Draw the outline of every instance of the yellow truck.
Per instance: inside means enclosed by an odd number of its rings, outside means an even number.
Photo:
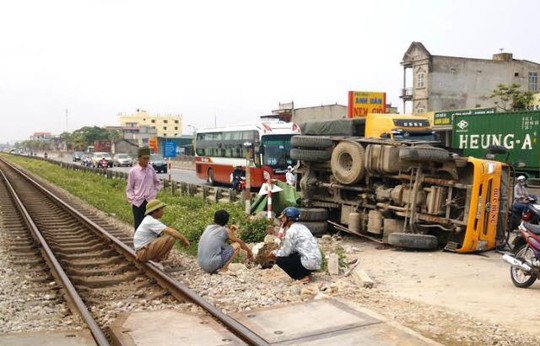
[[[302,193],[305,214],[319,217],[319,222],[306,222],[316,233],[324,231],[322,214],[335,228],[400,247],[418,249],[433,249],[443,246],[446,250],[463,253],[493,249],[496,245],[497,234],[503,235],[507,218],[508,202],[511,191],[509,167],[500,162],[459,156],[437,146],[437,139],[425,118],[403,115],[370,115],[362,119],[349,119],[301,124],[302,134],[292,138],[291,158],[298,160],[299,185]]]

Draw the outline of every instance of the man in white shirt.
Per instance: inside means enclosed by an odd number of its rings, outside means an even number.
[[[151,261],[162,270],[162,266],[155,263],[167,258],[176,240],[181,240],[186,248],[190,246],[188,239],[173,228],[168,227],[159,220],[163,215],[166,204],[156,199],[152,199],[146,206],[145,217],[135,232],[133,242],[137,260],[142,262]]]
[[[287,168],[286,176],[286,180],[287,184],[294,187],[296,184],[296,180],[297,182],[296,174],[292,171],[294,171],[294,168],[293,167],[289,165]]]

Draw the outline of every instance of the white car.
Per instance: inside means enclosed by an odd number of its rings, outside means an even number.
[[[113,160],[113,167],[120,167],[124,166],[128,167],[133,165],[132,164],[133,159],[128,154],[122,153],[118,153],[114,155]]]

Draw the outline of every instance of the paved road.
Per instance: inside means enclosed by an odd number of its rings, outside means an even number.
[[[185,168],[171,168],[171,178],[173,181],[184,182],[195,184],[204,185],[208,183],[203,180],[197,178],[194,170],[188,166],[187,164]],[[50,154],[49,158],[61,161],[63,162],[74,163],[72,160],[72,156],[67,154],[60,157],[55,154]],[[110,169],[117,171],[128,172],[131,167],[115,167]],[[164,179],[168,178],[169,174],[162,173],[158,173],[158,177]],[[78,162],[75,164],[79,164]]]

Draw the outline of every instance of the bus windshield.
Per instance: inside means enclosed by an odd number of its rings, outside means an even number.
[[[262,141],[261,145],[263,149],[262,165],[267,165],[275,169],[281,169],[285,170],[289,164],[293,166],[296,164],[296,161],[290,158],[291,143],[291,139],[292,135],[267,135],[262,137]]]

